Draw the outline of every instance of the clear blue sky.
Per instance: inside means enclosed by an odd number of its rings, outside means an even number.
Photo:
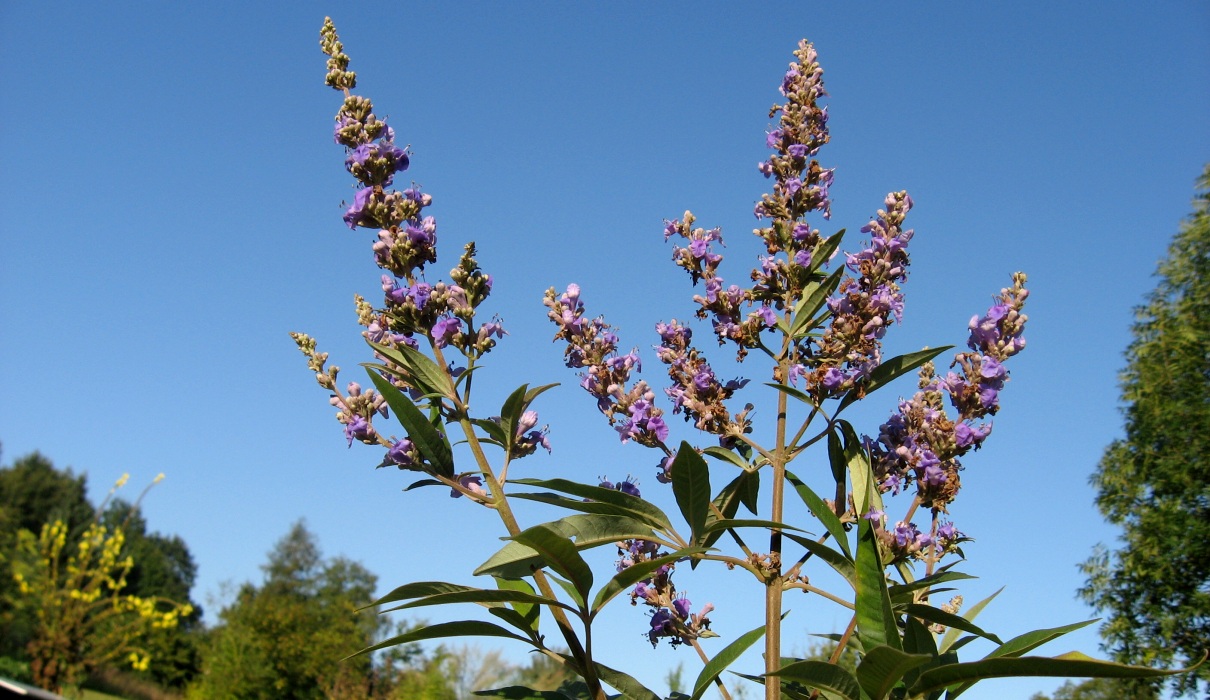
[[[468,238],[477,240],[510,336],[490,359],[484,411],[519,383],[565,382],[539,405],[556,450],[523,463],[528,476],[639,476],[646,492],[671,503],[652,477],[650,453],[618,442],[561,362],[539,300],[546,287],[581,283],[588,305],[622,328],[624,344],[643,347],[656,384],[653,323],[692,314],[691,291],[661,238],[662,221],[689,209],[728,238],[724,275],[739,280],[755,259],[751,210],[767,182],[755,170],[781,75],[800,36],[815,41],[827,75],[833,141],[819,158],[836,172],[833,227],[860,228],[890,190],[909,189],[916,202],[905,324],[888,335],[889,353],[963,342],[966,323],[1019,268],[1031,274],[1029,349],[1011,363],[1013,376],[985,450],[969,458],[954,522],[976,538],[963,569],[982,577],[962,589],[969,603],[1008,586],[980,621],[1003,636],[1092,616],[1074,597],[1091,547],[1116,538],[1094,509],[1088,479],[1105,445],[1121,433],[1116,383],[1134,307],[1152,286],[1154,266],[1189,208],[1193,181],[1210,155],[1210,11],[1204,3],[861,4],[790,3],[682,5],[623,2],[608,5],[392,3],[374,5],[294,3],[8,3],[0,4],[0,32],[8,59],[0,97],[0,435],[5,463],[34,450],[87,475],[95,498],[125,471],[136,486],[168,473],[144,505],[152,528],[184,537],[200,566],[197,599],[221,601],[221,583],[257,579],[264,554],[302,516],[330,554],[348,554],[378,574],[383,588],[426,577],[463,581],[498,543],[491,515],[433,490],[401,494],[407,475],[373,468],[378,454],[347,447],[288,332],[310,331],[355,380],[366,357],[352,313],[352,294],[379,294],[367,233],[343,227],[340,203],[354,192],[330,133],[339,96],[325,87],[317,34],[324,14],[333,15],[366,94],[414,151],[410,175],[435,197],[443,272]],[[679,582],[696,602],[714,599],[716,629],[728,639],[754,626],[754,586],[735,574],[692,575]],[[659,686],[665,669],[682,659],[691,678],[699,667],[689,655],[644,646],[640,611],[618,608],[604,660],[637,659],[637,676]],[[808,632],[832,632],[848,620],[831,606],[800,606],[787,622],[787,648],[805,649]],[[1059,680],[990,683],[971,698],[1022,698]],[[872,398],[862,428],[874,432],[906,385]],[[1097,650],[1092,630],[1048,650]]]

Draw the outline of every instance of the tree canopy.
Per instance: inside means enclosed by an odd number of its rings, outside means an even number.
[[[1096,503],[1107,520],[1123,528],[1120,548],[1112,552],[1101,546],[1082,567],[1089,578],[1079,594],[1107,616],[1101,630],[1107,647],[1119,661],[1150,665],[1186,664],[1201,659],[1210,643],[1210,164],[1200,177],[1192,215],[1184,222],[1157,269],[1158,284],[1137,311],[1120,383],[1125,416],[1125,436],[1108,446],[1091,481],[1098,491]],[[1173,676],[1173,690],[1193,696],[1210,678],[1210,666],[1204,664],[1196,673]]]

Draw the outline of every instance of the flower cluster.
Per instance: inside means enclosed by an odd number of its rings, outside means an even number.
[[[986,315],[972,317],[968,345],[972,352],[956,354],[953,365],[961,369],[962,373],[949,372],[944,378],[937,377],[932,363],[926,363],[920,370],[919,389],[913,397],[900,402],[899,410],[882,425],[877,439],[866,441],[871,453],[874,473],[883,492],[898,493],[914,482],[919,503],[935,512],[945,512],[960,490],[960,457],[981,445],[991,432],[991,422],[979,422],[998,410],[998,395],[1009,375],[1002,362],[1025,347],[1023,331],[1027,317],[1021,312],[1028,294],[1025,274],[1015,273],[1012,287],[1003,289]],[[949,551],[964,536],[946,522],[929,536],[930,542],[920,544],[919,549],[935,544],[935,552]],[[947,415],[943,397],[947,394],[958,415],[952,419]]]
[[[597,405],[624,442],[634,439],[639,444],[651,447],[660,446],[668,436],[668,427],[662,417],[664,412],[653,404],[655,394],[642,379],[627,389],[631,371],[641,371],[641,362],[636,349],[622,356],[617,349],[618,339],[612,328],[600,318],[587,319],[578,284],[570,284],[562,295],[552,287],[546,292],[543,303],[549,309],[548,317],[558,328],[553,340],[564,340],[567,344],[564,354],[567,367],[585,370],[581,374],[581,386],[597,399]]]
[[[724,382],[719,381],[708,363],[690,343],[692,330],[674,319],[670,322],[657,324],[656,329],[662,344],[656,348],[659,359],[669,366],[668,374],[673,384],[664,391],[672,401],[674,413],[681,413],[699,429],[722,437],[747,432],[746,420],[733,418],[723,403],[747,383],[746,379],[735,379]]]
[[[655,648],[660,638],[667,638],[671,646],[675,647],[702,637],[715,636],[709,631],[710,621],[708,615],[716,608],[710,603],[705,604],[699,613],[693,614],[691,601],[683,595],[678,595],[670,578],[675,568],[669,563],[656,569],[652,576],[639,582],[631,592],[632,605],[642,603],[650,608],[652,613],[647,634],[648,639]]]
[[[903,296],[898,285],[906,278],[909,261],[906,247],[914,232],[902,229],[903,222],[912,205],[911,197],[903,191],[886,195],[885,207],[861,230],[871,236],[868,247],[847,257],[846,266],[852,274],[841,281],[837,295],[827,301],[832,317],[830,325],[809,352],[809,370],[805,366],[799,370],[806,377],[807,391],[820,399],[839,395],[853,388],[881,362],[881,339],[891,322],[902,320]]]

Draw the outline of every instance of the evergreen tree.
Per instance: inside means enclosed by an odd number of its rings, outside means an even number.
[[[1107,616],[1101,630],[1106,646],[1118,661],[1149,665],[1187,664],[1201,659],[1210,644],[1210,169],[1208,165],[1199,181],[1192,215],[1183,225],[1158,268],[1158,284],[1137,312],[1132,342],[1126,351],[1127,366],[1120,379],[1125,418],[1125,437],[1109,445],[1091,482],[1098,489],[1097,506],[1109,521],[1123,528],[1122,546],[1112,553],[1101,546],[1082,567],[1089,579],[1079,594]],[[1195,695],[1210,677],[1210,665],[1203,665],[1196,673],[1173,676],[1173,690],[1184,695]]]

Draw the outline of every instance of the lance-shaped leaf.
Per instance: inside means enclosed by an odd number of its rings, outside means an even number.
[[[712,446],[703,450],[702,454],[713,457],[721,461],[726,462],[746,471],[752,470],[753,466],[740,456],[731,450],[716,446]]]
[[[784,681],[791,681],[809,687],[832,693],[845,700],[861,700],[861,687],[857,679],[851,673],[837,665],[815,660],[802,660],[790,664],[768,675],[778,677]]]
[[[903,603],[911,602],[914,592],[940,583],[958,580],[973,579],[977,577],[959,572],[949,571],[940,571],[909,583],[893,585],[889,587],[889,594],[896,605]]]
[[[864,515],[872,508],[879,511],[884,510],[881,493],[875,480],[867,453],[851,424],[843,420],[837,420],[837,424],[840,428],[844,441],[843,449],[852,485],[853,497],[858,516]]]
[[[427,395],[446,397],[452,396],[452,389],[448,376],[435,362],[422,353],[406,345],[389,347],[371,342],[369,344],[380,354],[402,367],[409,373],[408,380]]]
[[[1001,657],[941,666],[922,673],[917,681],[908,691],[911,697],[950,687],[956,684],[1003,677],[1025,677],[1152,678],[1173,675],[1186,672],[1200,665],[1204,660],[1189,669],[1167,670],[1120,664],[1094,659],[1078,652],[1071,652],[1055,657]],[[957,697],[952,690],[947,697]]]
[[[877,539],[869,521],[862,518],[859,522],[858,550],[856,560],[857,579],[855,609],[858,633],[864,648],[868,650],[880,645],[888,645],[900,651],[901,645],[896,620],[887,590],[884,569],[880,556]]]
[[[419,479],[403,489],[405,492],[411,490],[428,486],[440,486],[445,485],[441,482],[433,479]]]
[[[401,391],[376,371],[367,370],[372,381],[406,431],[409,438],[427,462],[431,464],[436,474],[449,478],[455,474],[451,447],[445,437]]]
[[[546,525],[538,525],[527,529],[512,537],[513,540],[531,548],[541,556],[546,564],[568,580],[573,586],[578,596],[576,602],[582,606],[587,598],[593,582],[593,575],[591,569],[579,554],[575,544],[556,530]]]
[[[547,384],[530,390],[527,383],[517,389],[507,398],[502,407],[500,417],[500,430],[503,435],[502,443],[505,447],[507,454],[511,454],[517,435],[517,427],[522,416],[532,402],[537,396],[558,384]]]
[[[501,688],[486,690],[474,691],[474,695],[479,696],[500,698],[504,700],[576,700],[576,697],[556,690],[545,691],[537,690],[522,686],[509,686]]]
[[[710,510],[711,492],[709,469],[705,461],[688,442],[682,441],[671,466],[672,488],[677,504],[691,531],[691,543],[698,544],[704,540],[705,523]]]
[[[1070,632],[1088,626],[1098,620],[1093,619],[1058,627],[1035,630],[1013,638],[998,647],[986,656],[985,659],[1004,657],[1019,657],[1038,647]],[[948,694],[948,698],[956,698],[972,686],[974,682],[968,682],[957,688],[951,689]],[[1000,593],[1000,589],[987,599],[980,602],[984,605]],[[979,612],[973,608],[968,613],[968,619],[972,619]],[[949,648],[958,649],[958,643],[951,642],[949,647],[942,647],[943,651]]]
[[[707,516],[707,530],[711,524],[720,520],[720,512],[723,520],[735,517],[741,502],[747,503],[749,496],[755,501],[755,494],[759,484],[759,477],[757,473],[745,471],[722,489],[712,502],[713,506]],[[712,547],[721,537],[724,530],[715,530],[708,532],[701,546]]]
[[[814,399],[804,392],[790,385],[770,382],[766,382],[765,385],[785,394],[788,396],[813,407],[817,405]]]
[[[545,488],[602,503],[613,505],[637,519],[648,523],[653,527],[669,533],[675,532],[666,514],[656,506],[640,498],[616,490],[587,485],[563,479],[540,480],[536,479],[515,479],[511,483],[541,488]],[[528,498],[538,501],[529,494],[510,494],[510,496]]]
[[[766,626],[762,625],[738,637],[715,655],[704,667],[695,681],[691,700],[699,700],[710,685],[745,651],[764,635],[766,631]]]
[[[845,268],[841,267],[822,281],[810,284],[803,291],[803,296],[794,310],[790,330],[792,336],[797,337],[807,328],[809,322],[823,306],[827,299],[835,290],[840,281]]]
[[[630,517],[611,515],[574,515],[546,524],[565,538],[574,538],[576,548],[581,550],[614,543],[628,539],[644,539],[656,541],[652,528]],[[475,570],[474,575],[488,574],[509,579],[515,579],[531,575],[533,571],[545,565],[543,557],[532,548],[518,542],[511,541]]]
[[[600,589],[594,599],[591,610],[593,615],[600,611],[609,601],[631,586],[636,584],[640,581],[650,578],[652,573],[662,566],[674,563],[683,558],[709,551],[702,547],[684,549],[630,566],[615,575]]]
[[[526,603],[515,602],[510,605],[526,624],[527,628],[533,631],[537,631],[540,614],[540,606]],[[522,579],[506,579],[499,577],[494,577],[497,587],[502,590],[517,591],[537,595],[537,591],[526,581]]]
[[[598,677],[603,681],[621,692],[627,700],[661,700],[660,697],[628,674],[616,670],[598,662],[594,662]]]
[[[432,582],[414,582],[400,586],[361,609],[393,603],[398,601],[456,592],[482,590],[473,587],[450,583],[430,581]]]
[[[785,532],[786,537],[806,548],[811,554],[818,557],[830,566],[856,589],[857,583],[857,576],[854,563],[841,553],[825,544],[811,539],[798,536]]]
[[[424,597],[381,611],[391,612],[405,609],[435,605],[462,603],[473,603],[491,607],[509,603],[517,603],[560,607],[574,612],[574,608],[556,600],[537,595],[511,590],[471,589],[473,590],[452,592]]]
[[[1004,643],[996,635],[986,632],[965,618],[955,614],[949,613],[929,605],[919,604],[909,604],[904,607],[906,613],[919,619],[957,629],[986,638],[998,644]]]
[[[837,414],[862,396],[867,395],[891,382],[895,379],[919,367],[944,352],[953,348],[953,346],[944,346],[939,348],[923,350],[898,356],[885,361],[875,368],[861,385],[849,391],[842,399],[837,409]]]
[[[795,475],[787,470],[786,478],[812,513],[824,526],[843,551],[846,557],[851,561],[853,556],[848,539],[848,535],[838,517],[811,488]]]
[[[515,634],[495,624],[481,621],[468,620],[426,626],[386,640],[362,650],[345,659],[351,658],[394,646],[433,639],[467,636],[478,637],[499,637],[513,639],[529,643],[530,640]]]
[[[872,698],[880,700],[886,697],[892,688],[910,671],[931,661],[934,657],[924,654],[910,654],[885,645],[881,645],[867,651],[856,669],[856,677],[863,690]]]
[[[982,600],[965,610],[961,613],[964,618],[973,621],[983,609],[1003,591],[1002,587]],[[954,647],[955,643],[958,639],[960,630],[954,629],[949,629],[943,636],[939,643],[939,651],[944,653]],[[1079,623],[1080,627],[1091,623],[1093,621],[1089,621],[1084,623]],[[1074,630],[1079,627],[1073,627]]]
[[[746,528],[764,528],[781,530],[786,531],[807,532],[801,529],[781,522],[759,519],[725,519],[712,521],[704,528],[704,532],[709,533],[718,530]]]
[[[903,644],[904,651],[909,654],[920,654],[928,657],[930,662],[914,668],[904,674],[903,678],[905,685],[911,685],[919,676],[921,672],[942,663],[957,663],[957,654],[939,655],[933,634],[916,618],[908,616],[905,621]]]

